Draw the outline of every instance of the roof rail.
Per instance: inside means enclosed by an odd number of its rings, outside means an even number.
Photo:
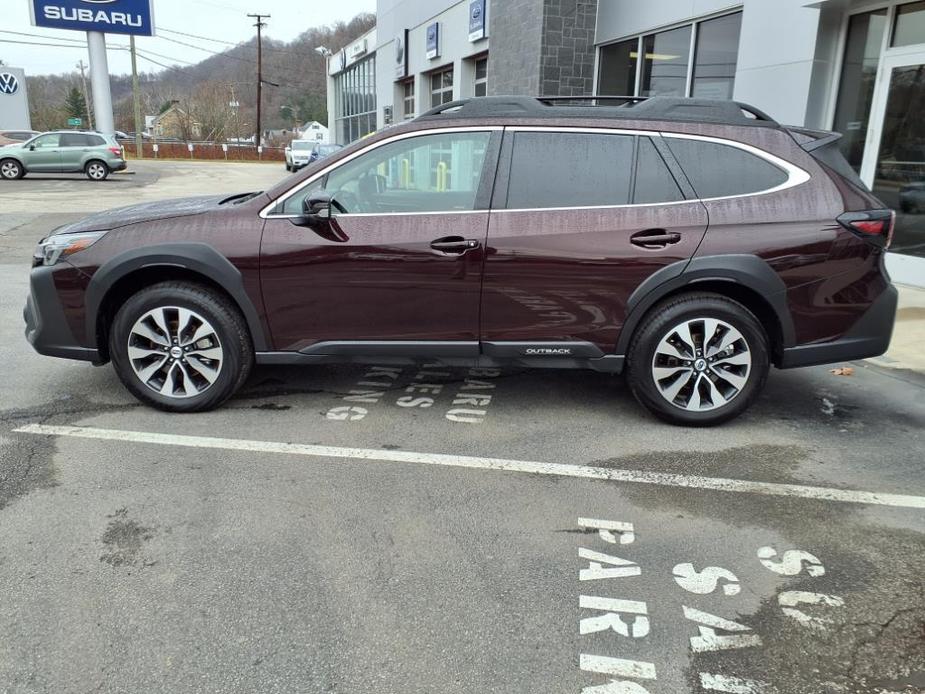
[[[734,101],[665,96],[640,97],[634,96],[609,96],[552,96],[542,97],[508,96],[477,97],[452,101],[429,110],[421,115],[420,119],[455,118],[478,118],[504,116],[526,116],[556,118],[622,118],[627,119],[702,122],[735,125],[778,126],[777,122],[761,110],[747,104]]]

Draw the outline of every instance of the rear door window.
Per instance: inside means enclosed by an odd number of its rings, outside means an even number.
[[[662,157],[649,137],[638,137],[638,145],[633,200],[633,204],[649,204],[663,202],[672,202],[684,200],[683,194]]]
[[[64,133],[60,135],[60,147],[68,147],[85,146],[85,139],[83,135],[75,133]]]
[[[700,198],[715,198],[758,193],[769,190],[785,183],[789,176],[783,169],[756,155],[734,146],[707,141],[673,137],[663,138]]]
[[[634,137],[630,135],[552,132],[516,132],[514,138],[507,202],[507,209],[526,209],[625,205],[629,202],[633,168]]]

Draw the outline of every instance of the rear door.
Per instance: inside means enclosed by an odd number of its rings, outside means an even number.
[[[660,152],[664,146],[657,133],[599,129],[527,127],[506,129],[490,222],[483,285],[481,336],[484,354],[500,357],[546,356],[591,357],[612,354],[626,317],[629,296],[654,274],[673,265],[664,275],[679,274],[702,240],[707,226],[707,212],[673,162],[670,167]]]
[[[82,170],[84,157],[91,149],[91,136],[81,133],[62,133],[60,137],[61,167],[64,172],[77,172]],[[102,138],[99,138],[99,144],[103,144]]]

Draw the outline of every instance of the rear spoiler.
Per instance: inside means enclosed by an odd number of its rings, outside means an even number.
[[[797,142],[805,151],[810,152],[826,146],[839,140],[843,137],[841,133],[829,131],[787,126],[786,129],[794,138]]]

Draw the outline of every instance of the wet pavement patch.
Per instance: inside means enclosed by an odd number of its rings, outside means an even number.
[[[152,529],[141,525],[136,521],[128,517],[128,509],[120,508],[108,517],[110,521],[102,537],[102,542],[105,547],[104,553],[100,556],[100,561],[115,567],[138,564],[139,556],[144,543],[153,537]],[[142,566],[152,566],[153,562],[144,561]]]

